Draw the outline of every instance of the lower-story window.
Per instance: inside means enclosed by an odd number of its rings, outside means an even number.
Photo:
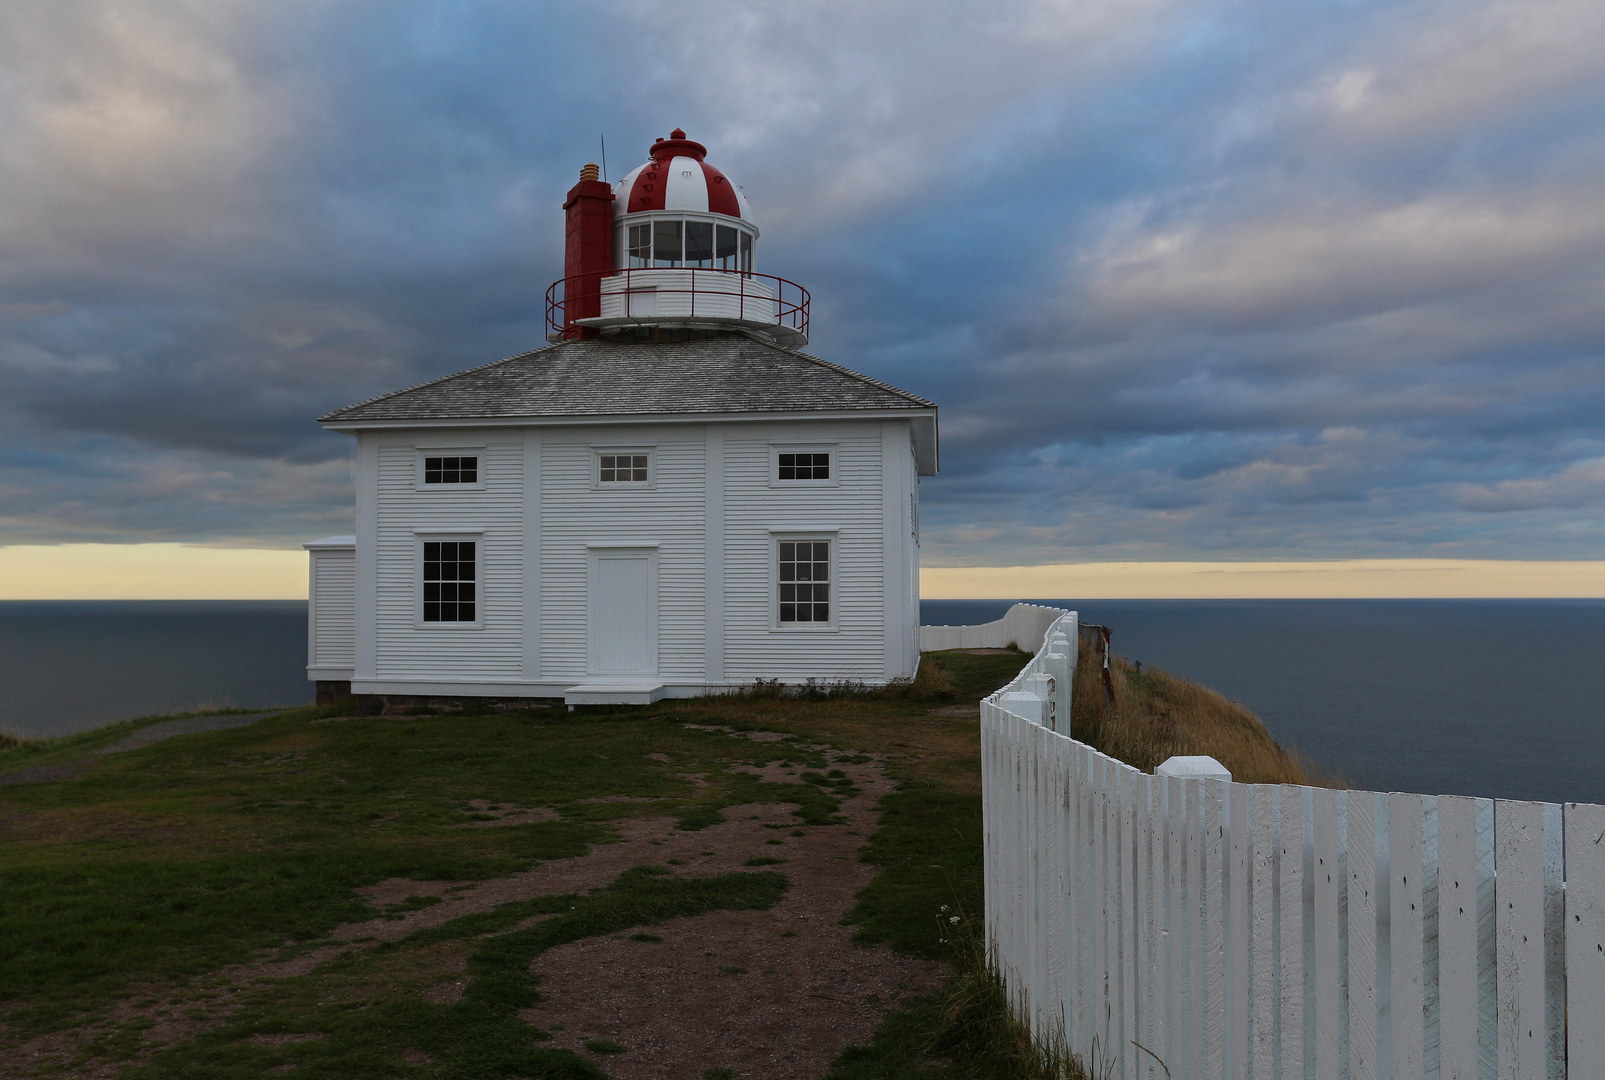
[[[425,623],[471,623],[477,621],[476,570],[477,542],[462,540],[440,541],[428,540],[423,542],[422,618]]]
[[[830,540],[783,540],[778,543],[778,620],[781,625],[824,624],[831,622],[830,604],[831,575]]]

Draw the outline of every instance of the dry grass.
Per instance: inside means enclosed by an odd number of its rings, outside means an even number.
[[[1101,672],[1102,643],[1092,632],[1082,632],[1072,705],[1072,734],[1076,739],[1148,773],[1173,755],[1208,755],[1221,762],[1238,782],[1344,787],[1340,778],[1301,758],[1296,751],[1279,745],[1253,713],[1204,686],[1158,669],[1147,668],[1115,654],[1110,665],[1115,707],[1109,707]]]

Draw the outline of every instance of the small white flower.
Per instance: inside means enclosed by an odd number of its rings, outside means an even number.
[[[948,919],[951,924],[957,924],[960,920],[958,916],[953,916]]]

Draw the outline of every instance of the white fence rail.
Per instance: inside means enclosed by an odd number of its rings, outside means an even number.
[[[1077,615],[1069,612],[1051,626],[1041,650],[1014,681],[981,704],[987,933],[995,961],[1032,1031],[1081,1055],[1099,1077],[1260,1080],[1549,1080],[1605,1077],[1605,806],[1337,790],[1147,775],[1075,741],[1067,733],[1077,637]]]
[[[1047,630],[1064,613],[1063,609],[1027,604],[1013,604],[1002,618],[987,623],[961,626],[932,625],[920,627],[920,651],[939,651],[964,648],[1004,648],[1013,645],[1023,650],[1034,652],[1040,648]]]

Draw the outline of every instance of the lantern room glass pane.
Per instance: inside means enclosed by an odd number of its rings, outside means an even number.
[[[628,266],[632,268],[651,266],[652,227],[649,223],[629,226],[629,257]]]
[[[661,221],[654,222],[654,256],[653,265],[657,267],[679,267],[683,258],[682,221]]]
[[[740,271],[745,272],[753,272],[753,246],[751,233],[740,232]]]
[[[709,268],[713,266],[714,252],[714,227],[712,222],[689,221],[685,223],[685,265],[694,267]]]
[[[724,270],[737,270],[737,230],[731,226],[718,225],[716,230],[717,240],[715,256],[717,268]]]

